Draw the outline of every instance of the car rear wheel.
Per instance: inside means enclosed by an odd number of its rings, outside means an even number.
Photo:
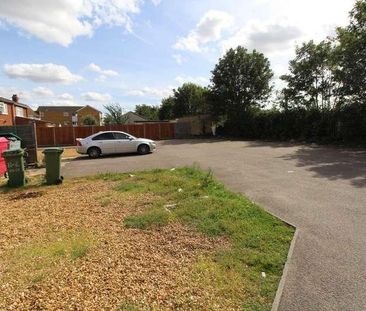
[[[150,147],[148,145],[144,144],[143,144],[139,146],[137,151],[138,151],[139,154],[142,155],[148,154],[150,151]]]
[[[100,157],[101,153],[101,150],[100,149],[96,147],[93,147],[88,149],[88,154],[90,158],[96,158]]]

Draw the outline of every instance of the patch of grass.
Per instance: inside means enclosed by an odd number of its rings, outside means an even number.
[[[124,220],[124,225],[128,228],[144,229],[148,229],[154,227],[166,225],[172,220],[172,215],[169,211],[162,209],[152,209],[144,213],[139,215],[135,215],[127,217]]]
[[[173,171],[167,170],[158,170],[134,173],[135,177],[131,178],[128,174],[116,174],[104,175],[97,177],[106,180],[111,180],[119,182],[114,189],[117,194],[126,192],[141,193],[151,193],[159,196],[159,200],[154,203],[154,207],[145,209],[144,213],[126,217],[123,224],[128,228],[146,229],[167,224],[171,221],[179,221],[209,236],[226,236],[230,242],[230,248],[219,250],[211,256],[202,257],[197,263],[193,271],[192,278],[203,287],[208,289],[219,299],[225,299],[229,306],[234,306],[246,310],[270,310],[287,256],[294,230],[262,209],[243,196],[229,191],[220,183],[213,179],[211,172],[204,172],[196,168],[181,168]],[[174,208],[167,211],[166,204],[176,204]],[[261,277],[261,272],[267,273],[265,278]]]
[[[71,262],[84,257],[94,244],[94,240],[89,234],[85,233],[64,232],[64,233],[49,237],[49,239],[42,241],[35,240],[19,247],[4,256],[4,257],[8,257],[8,268],[4,277],[11,278],[17,278],[21,284],[36,283],[41,281],[57,269],[60,263],[69,261]],[[18,275],[20,270],[22,273]]]

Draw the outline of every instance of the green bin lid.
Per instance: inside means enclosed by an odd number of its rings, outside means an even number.
[[[22,155],[24,155],[24,150],[22,149],[14,149],[12,150],[7,150],[3,151],[2,155],[4,158]]]
[[[43,150],[43,152],[44,154],[49,153],[63,153],[64,149],[63,148],[55,147],[53,148],[48,148]]]

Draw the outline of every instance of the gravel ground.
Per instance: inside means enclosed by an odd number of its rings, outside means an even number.
[[[365,149],[338,148],[321,146],[253,141],[196,140],[175,140],[158,142],[157,152],[146,156],[123,156],[107,157],[95,160],[84,158],[66,164],[63,170],[64,177],[85,176],[101,172],[126,172],[143,169],[181,167],[196,163],[205,169],[211,168],[215,176],[230,189],[244,194],[278,217],[295,225],[299,232],[284,288],[279,310],[289,311],[298,310],[358,310],[366,310],[366,225],[366,153]]]
[[[216,301],[211,309],[223,310],[224,304],[209,288],[205,289],[192,279],[192,267],[199,257],[207,255],[219,247],[224,247],[228,243],[219,239],[210,239],[179,224],[173,224],[157,229],[144,231],[124,228],[121,223],[125,216],[141,211],[148,207],[154,196],[146,194],[124,194],[118,197],[110,193],[114,182],[94,181],[86,183],[81,180],[75,180],[58,187],[35,187],[22,192],[1,193],[0,209],[2,213],[0,220],[0,310],[133,310],[132,306],[150,310],[205,309],[209,300]],[[60,250],[58,245],[76,242],[86,247],[73,259],[65,252]],[[45,255],[44,245],[48,245],[52,252],[49,258]]]

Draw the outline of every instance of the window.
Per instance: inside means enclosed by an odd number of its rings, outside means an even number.
[[[93,138],[92,140],[114,140],[115,138],[113,134],[114,133],[105,133],[98,135]]]
[[[40,117],[44,117],[44,112],[41,111],[40,113]]]
[[[65,117],[69,117],[69,112],[63,112],[63,116]]]
[[[24,109],[21,107],[16,107],[16,116],[19,117],[24,117]]]
[[[115,139],[120,140],[126,140],[130,139],[130,136],[126,134],[118,132],[115,132],[114,134],[113,132]]]
[[[8,105],[5,103],[0,103],[0,114],[2,114],[7,115],[8,113]]]

